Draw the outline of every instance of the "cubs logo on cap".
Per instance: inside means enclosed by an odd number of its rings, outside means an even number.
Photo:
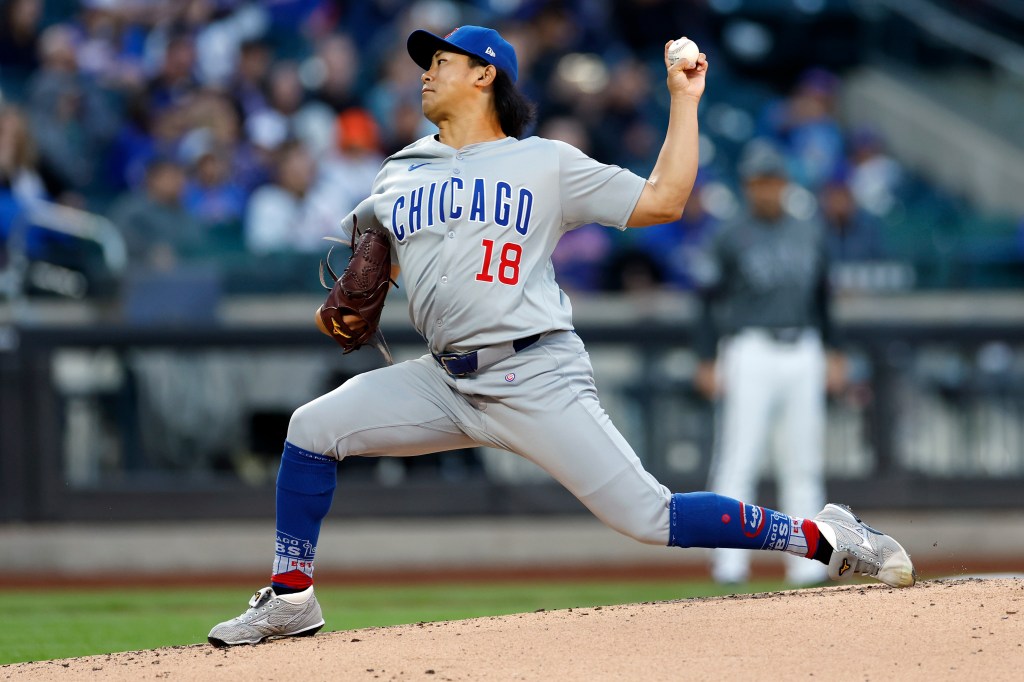
[[[440,50],[452,51],[477,57],[507,74],[513,83],[517,81],[518,71],[517,58],[513,47],[493,29],[478,26],[466,25],[457,28],[443,38],[424,30],[414,31],[408,38],[407,49],[414,62],[426,71],[430,68],[434,53]]]

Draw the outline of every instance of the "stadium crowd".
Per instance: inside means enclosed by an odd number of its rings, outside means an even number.
[[[517,48],[522,87],[539,108],[534,134],[565,140],[598,159],[646,175],[655,162],[667,115],[661,58],[663,41],[685,31],[711,55],[718,49],[701,0],[660,1],[415,0],[265,0],[0,0],[0,240],[10,240],[20,225],[30,225],[34,202],[49,201],[105,216],[123,232],[133,269],[172,269],[186,262],[214,262],[241,291],[274,291],[315,286],[315,265],[339,219],[365,195],[383,158],[433,129],[419,114],[419,69],[407,56],[404,38],[416,27],[444,33],[463,23],[495,24]],[[679,222],[624,234],[590,225],[567,235],[553,259],[562,287],[579,292],[626,290],[651,287],[690,288],[687,253],[736,208],[735,160],[742,144],[756,137],[770,137],[785,151],[795,183],[787,201],[794,212],[820,211],[828,226],[831,254],[837,261],[876,261],[888,258],[883,222],[913,183],[876,132],[846,128],[837,113],[838,75],[812,67],[746,109],[727,104],[720,92],[745,85],[719,59],[702,115],[702,163],[696,194]],[[29,256],[88,270],[62,236],[42,233],[25,240]]]

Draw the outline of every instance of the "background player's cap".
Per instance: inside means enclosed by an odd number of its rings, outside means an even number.
[[[739,176],[745,180],[760,177],[772,176],[784,178],[788,176],[787,162],[781,150],[771,141],[764,139],[754,139],[744,147],[738,165]]]
[[[414,62],[426,71],[430,68],[434,53],[439,50],[447,50],[475,56],[494,66],[508,75],[514,84],[517,80],[518,72],[517,59],[514,48],[493,29],[478,26],[466,25],[457,28],[443,38],[424,30],[414,31],[408,38],[407,49]]]

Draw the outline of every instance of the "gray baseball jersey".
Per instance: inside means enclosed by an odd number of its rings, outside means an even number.
[[[691,269],[705,303],[704,325],[698,337],[698,352],[705,357],[713,357],[719,334],[733,334],[744,328],[817,328],[826,342],[831,342],[833,334],[830,317],[827,276],[827,258],[823,225],[816,220],[802,220],[787,215],[772,223],[760,220],[746,212],[715,231],[705,248],[696,253]]]
[[[408,292],[410,318],[433,352],[471,350],[539,333],[572,329],[571,303],[556,284],[550,257],[563,232],[593,222],[624,229],[646,182],[628,170],[596,162],[569,144],[535,137],[519,140],[511,137],[454,149],[428,135],[388,158],[375,181],[372,192],[342,223],[342,231],[350,237],[355,215],[359,230],[372,226],[385,229],[390,235]]]

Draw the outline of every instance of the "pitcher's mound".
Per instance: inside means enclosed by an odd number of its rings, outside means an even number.
[[[327,633],[311,638],[275,641],[252,647],[221,649],[201,645],[0,667],[0,679],[177,680],[559,680],[669,680],[694,679],[995,680],[1019,679],[1024,662],[1024,581],[1013,579],[953,579],[925,582],[901,591],[878,585],[830,587],[810,590],[576,609]]]

